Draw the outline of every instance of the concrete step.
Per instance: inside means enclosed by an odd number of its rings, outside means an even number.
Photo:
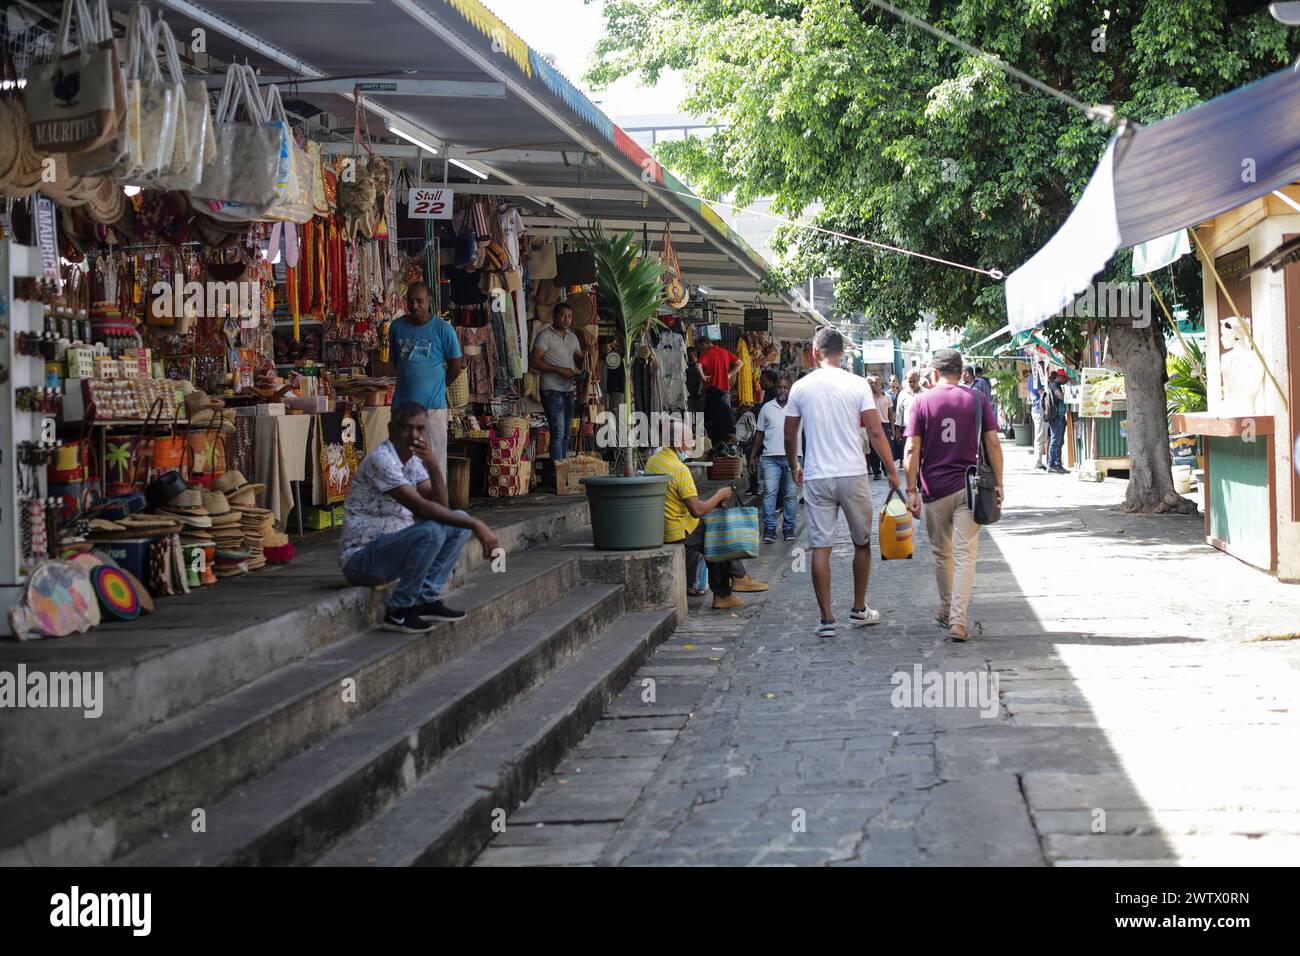
[[[504,820],[584,735],[656,645],[672,631],[676,618],[674,609],[641,611],[623,616],[560,668],[414,783],[397,801],[320,857],[317,866],[465,865],[472,861],[492,837],[494,819]]]
[[[89,721],[74,709],[12,709],[0,723],[0,795],[16,791],[87,756],[99,754],[152,725],[191,713],[194,709],[373,626],[372,612],[378,607],[369,588],[348,587],[337,566],[337,535],[332,533],[295,541],[299,554],[291,564],[267,569],[178,597],[159,600],[157,612],[132,622],[102,626],[86,634],[39,642],[0,641],[0,669],[13,671],[20,662],[30,672],[75,670],[103,674],[103,717]],[[532,496],[499,506],[485,506],[475,511],[494,529],[510,559],[529,550],[554,544],[590,526],[586,499]],[[492,560],[473,539],[466,547],[451,584],[453,588]]]
[[[535,610],[564,599],[578,585],[578,559],[565,550],[528,551],[510,559],[508,575],[481,569],[455,595],[452,604],[469,612],[463,621],[441,625],[429,635],[402,635],[381,631],[367,632],[332,645],[230,693],[0,799],[0,863],[99,865],[130,851],[159,832],[167,821],[214,805],[235,786],[266,771],[376,707],[432,671],[524,620]]]
[[[392,802],[422,774],[517,697],[540,682],[556,666],[622,615],[622,589],[615,584],[583,585],[510,628],[485,641],[394,698],[354,720],[329,737],[207,808],[205,832],[194,833],[188,814],[171,823],[168,835],[151,841],[121,861],[124,865],[281,865],[306,863]]]

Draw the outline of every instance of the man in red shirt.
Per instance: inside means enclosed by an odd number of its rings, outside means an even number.
[[[706,383],[704,401],[705,429],[715,449],[735,434],[735,421],[730,404],[730,394],[731,384],[743,366],[739,358],[723,347],[705,338],[700,345],[699,361]]]

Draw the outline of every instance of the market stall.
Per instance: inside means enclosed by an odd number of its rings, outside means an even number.
[[[431,78],[369,83],[320,40],[356,31],[356,22],[325,9],[301,32],[251,5],[237,27],[194,4],[150,6],[97,0],[82,23],[82,3],[56,3],[24,29],[78,58],[104,80],[101,98],[83,118],[58,111],[58,60],[9,56],[20,47],[6,41],[5,76],[24,78],[1,94],[0,176],[6,305],[12,306],[10,402],[1,415],[15,454],[3,520],[15,544],[1,573],[14,601],[33,572],[52,560],[82,554],[86,573],[110,551],[129,555],[142,596],[182,592],[292,558],[289,536],[336,526],[358,462],[387,437],[396,371],[387,333],[415,282],[430,285],[436,320],[451,327],[465,368],[447,387],[448,483],[459,508],[477,497],[514,497],[539,488],[579,494],[578,476],[608,468],[613,453],[596,441],[601,417],[628,393],[637,412],[686,411],[685,351],[704,323],[713,325],[748,362],[732,401],[749,404],[762,366],[808,360],[773,334],[773,325],[810,333],[813,323],[788,297],[759,294],[765,263],[519,41],[516,76],[484,56],[481,24],[451,9],[437,16],[385,2],[375,18],[421,26],[445,56],[482,71],[482,83]],[[574,230],[582,222],[633,234],[643,252],[672,265],[680,295],[627,354],[609,358],[622,334]],[[580,457],[557,468],[548,459],[552,440],[529,363],[530,344],[563,301],[585,348],[568,445]],[[192,28],[213,31],[202,57],[175,42]],[[575,150],[516,148],[520,140],[554,145],[557,128]],[[326,70],[282,53],[297,43]],[[761,328],[745,328],[740,320],[749,309],[761,314]],[[491,100],[497,122],[483,123],[482,100]],[[395,29],[393,42],[419,47]],[[281,43],[260,43],[263,28]]]

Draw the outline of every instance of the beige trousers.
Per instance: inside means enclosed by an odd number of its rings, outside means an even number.
[[[447,408],[441,409],[429,409],[427,415],[427,435],[430,446],[442,471],[443,482],[447,483],[447,460],[448,426],[449,413]]]
[[[935,560],[937,582],[941,609],[947,613],[950,626],[966,626],[968,609],[974,583],[980,531],[966,502],[966,490],[962,490],[924,505],[926,526]]]

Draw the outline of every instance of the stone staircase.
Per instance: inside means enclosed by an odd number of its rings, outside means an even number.
[[[272,657],[260,673],[76,759],[0,797],[0,865],[277,865],[466,864],[489,842],[496,819],[504,820],[586,732],[656,644],[669,635],[684,612],[684,573],[679,548],[602,556],[577,537],[513,535],[504,574],[479,561],[448,600],[469,613],[462,621],[441,625],[425,636],[370,630],[373,609],[353,608],[354,628],[288,625],[287,633],[309,643],[305,653],[286,663]],[[296,622],[303,608],[285,608],[284,621]],[[275,636],[278,621],[260,625]]]

